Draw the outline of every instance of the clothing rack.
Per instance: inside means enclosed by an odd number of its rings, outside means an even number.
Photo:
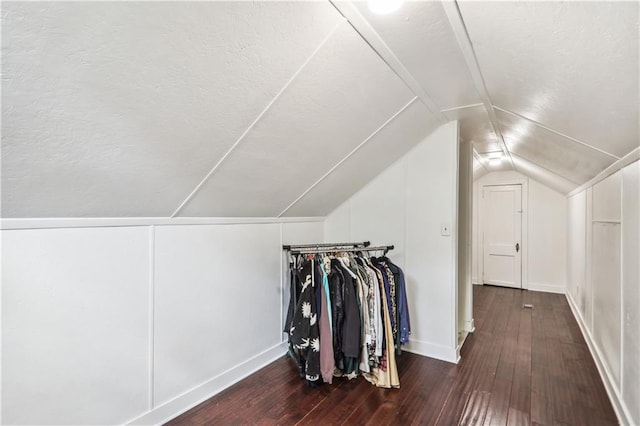
[[[334,247],[306,248],[295,249],[290,250],[291,255],[304,254],[327,253],[336,252],[343,252],[384,251],[385,255],[389,251],[394,249],[394,245],[388,245],[384,246],[375,246],[361,247],[339,248]]]
[[[322,248],[347,248],[366,247],[370,246],[370,241],[363,241],[365,242],[343,243],[321,243],[313,244],[291,245],[283,245],[283,250],[301,249]]]
[[[358,243],[323,243],[298,246],[283,246],[289,259],[290,285],[289,305],[283,331],[288,334],[289,354],[298,368],[300,376],[306,378],[308,386],[314,387],[324,382],[331,384],[335,377],[347,377],[351,379],[360,375],[377,387],[396,388],[400,385],[395,357],[401,353],[401,345],[409,341],[410,326],[404,272],[386,256],[388,251],[394,249],[394,245],[371,246],[368,242]],[[372,257],[367,252],[384,252],[385,257]],[[340,254],[346,252],[357,253],[355,259],[350,255],[343,258]],[[319,253],[334,253],[328,259]]]

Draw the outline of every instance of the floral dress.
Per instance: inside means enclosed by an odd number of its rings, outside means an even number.
[[[290,326],[289,333],[289,337],[290,349],[294,351],[303,363],[304,373],[310,385],[318,382],[320,378],[320,345],[318,319],[315,292],[315,285],[313,277],[313,261],[305,260],[296,271],[297,279],[301,286],[300,293]]]

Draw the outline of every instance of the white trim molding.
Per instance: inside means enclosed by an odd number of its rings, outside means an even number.
[[[456,131],[455,139],[457,142],[455,145],[455,154],[453,158],[452,170],[456,171],[452,184],[453,201],[452,204],[453,220],[451,228],[451,245],[452,273],[453,283],[452,287],[451,310],[454,314],[454,329],[452,335],[452,344],[456,347],[455,356],[455,363],[458,363],[460,359],[458,343],[459,321],[459,314],[460,306],[458,298],[459,284],[459,278],[458,269],[460,260],[459,251],[459,238],[461,225],[459,220],[460,214],[460,200],[459,202],[460,194],[459,188],[460,182],[460,173],[459,169],[460,163],[460,140],[459,136],[460,126],[460,122],[456,120],[455,133]],[[471,305],[471,315],[473,315],[473,308]],[[471,263],[471,257],[468,262]]]
[[[413,339],[410,339],[408,343],[401,348],[408,352],[428,357],[433,358],[452,363],[457,364],[459,359],[456,348]]]
[[[127,425],[153,425],[162,424],[178,416],[222,391],[281,357],[287,352],[287,346],[283,342],[275,346],[224,372],[191,389],[167,402],[128,422]]]
[[[257,224],[323,222],[325,217],[283,217],[279,218],[269,217],[182,217],[178,218],[156,217],[124,218],[117,218],[13,218],[0,220],[0,229],[5,230],[62,228],[114,227],[148,226],[199,225]]]
[[[470,38],[463,18],[456,1],[443,1],[442,6],[458,43],[461,52],[480,98],[488,115],[491,126],[500,144],[505,155],[509,161],[512,169],[517,171],[509,150],[506,144],[493,107],[477,57]]]
[[[571,310],[577,322],[593,358],[600,376],[605,386],[606,391],[616,414],[619,424],[624,425],[633,425],[632,418],[616,386],[612,375],[604,362],[604,358],[594,340],[589,330],[586,326],[582,316],[570,293],[568,291],[565,295]]]
[[[531,123],[547,131],[555,134],[563,138],[567,139],[584,146],[589,149],[594,150],[615,160],[617,160],[620,158],[615,155],[596,147],[592,146],[585,142],[546,126],[539,122],[525,116],[504,108],[498,107],[500,106],[493,105],[493,108],[502,112],[526,121]]]
[[[536,283],[529,283],[529,286],[528,290],[533,291],[561,294],[566,294],[567,290],[565,286],[561,285],[555,285]]]
[[[630,164],[636,161],[640,160],[640,146],[612,164],[593,178],[567,194],[567,198],[577,194],[589,188]]]
[[[471,318],[471,320],[465,322],[465,331],[469,333],[471,333],[475,332],[475,325],[474,318]]]
[[[490,186],[515,185],[521,185],[522,189],[521,199],[522,205],[522,214],[521,218],[522,222],[521,237],[522,252],[521,265],[522,274],[521,285],[521,289],[529,289],[528,270],[528,256],[529,252],[528,239],[528,192],[528,178],[511,178],[507,179],[501,178],[493,178],[489,177],[483,182],[479,182],[477,187],[478,191],[477,196],[479,197],[478,208],[478,230],[479,244],[478,248],[479,252],[476,256],[480,255],[477,260],[478,262],[478,276],[479,284],[484,284],[484,262],[483,258],[484,254],[483,225],[483,193],[485,187]]]
[[[149,276],[148,283],[148,360],[148,409],[152,410],[155,404],[154,400],[155,374],[154,370],[155,366],[155,258],[156,254],[155,231],[155,225],[148,226],[148,235],[149,239],[148,244],[149,255],[148,262],[148,272]]]
[[[281,217],[308,194],[312,190],[330,175],[342,164],[346,161],[372,139],[376,135],[385,128],[388,124],[392,122],[416,101],[418,97],[414,97],[405,105],[375,130],[349,153],[339,161],[329,170],[286,207],[277,217]]]
[[[424,89],[422,85],[418,82],[374,28],[358,9],[352,1],[338,1],[330,0],[330,2],[345,19],[354,30],[405,84],[420,100],[423,104],[434,116],[442,125],[448,121],[440,111],[436,104],[431,97]]]

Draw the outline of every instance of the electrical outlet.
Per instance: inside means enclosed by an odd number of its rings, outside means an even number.
[[[441,226],[441,235],[444,236],[449,236],[451,235],[450,230],[450,225],[445,223],[442,223]]]

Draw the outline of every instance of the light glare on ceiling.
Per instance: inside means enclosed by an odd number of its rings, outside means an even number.
[[[392,13],[400,8],[404,0],[368,0],[368,7],[371,12],[379,15]]]
[[[489,163],[488,161],[489,166],[499,166],[503,158],[501,153],[494,153],[489,156]]]

